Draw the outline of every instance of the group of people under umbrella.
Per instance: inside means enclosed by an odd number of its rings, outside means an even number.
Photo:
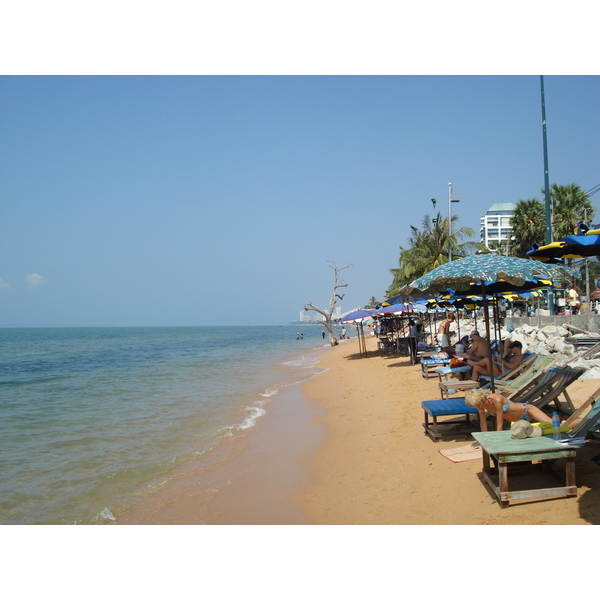
[[[558,287],[564,278],[574,279],[578,274],[571,268],[561,263],[560,259],[600,256],[600,228],[592,228],[580,223],[575,234],[543,246],[534,245],[527,258],[506,257],[495,254],[474,255],[443,264],[405,286],[400,291],[399,295],[386,301],[381,308],[355,312],[345,316],[343,322],[356,324],[363,336],[362,325],[368,318],[405,317],[431,303],[438,306],[482,306],[485,324],[485,339],[487,343],[487,368],[492,367],[491,334],[489,315],[491,307],[496,306],[500,298],[515,295],[530,297],[540,293],[541,288]],[[440,345],[447,348],[451,346],[448,339],[439,339]]]
[[[402,299],[424,299],[451,300],[456,304],[461,302],[468,305],[476,303],[482,306],[485,325],[485,337],[487,348],[486,363],[482,363],[481,368],[494,369],[491,347],[489,308],[495,304],[499,295],[506,294],[530,294],[544,287],[557,286],[565,276],[573,278],[578,274],[568,266],[534,260],[501,256],[494,254],[484,254],[471,256],[446,263],[440,266],[402,288],[398,297],[389,300],[386,304],[393,304]],[[379,308],[360,318],[377,316],[378,310],[393,314],[391,306]],[[439,339],[441,346],[450,347],[448,339]],[[352,315],[346,315],[344,321],[349,322]],[[440,335],[448,334],[440,329]]]

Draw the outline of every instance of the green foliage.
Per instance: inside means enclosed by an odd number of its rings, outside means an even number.
[[[593,222],[595,210],[586,193],[577,184],[570,184],[566,186],[551,184],[550,199],[553,213],[552,218],[552,241],[575,233],[577,226],[580,222]],[[510,246],[510,255],[520,257],[526,257],[526,252],[530,250],[534,243],[541,245],[546,244],[546,217],[545,202],[535,198],[527,200],[520,200],[517,204],[511,220],[513,242]],[[543,195],[544,190],[540,190]]]
[[[566,186],[560,186],[554,183],[551,187],[550,199],[553,207],[553,240],[555,240],[576,233],[577,225],[581,222],[592,222],[595,214],[595,209],[588,196],[578,185],[572,183]]]
[[[400,247],[399,268],[389,270],[393,276],[392,284],[386,293],[388,297],[397,295],[400,288],[410,282],[444,263],[448,262],[448,257],[451,249],[453,259],[458,259],[474,253],[478,250],[482,250],[486,247],[478,242],[468,241],[462,242],[461,240],[473,236],[475,232],[470,228],[459,228],[455,229],[454,224],[459,218],[455,216],[452,217],[452,235],[450,235],[449,220],[445,218],[438,212],[433,220],[428,214],[424,216],[421,229],[411,225],[411,234],[408,240],[408,248]]]
[[[372,309],[376,308],[379,303],[379,302],[375,297],[371,297],[368,303],[364,307],[364,309]]]
[[[511,218],[512,236],[512,240],[510,246],[509,254],[518,257],[526,257],[526,252],[531,249],[533,243],[544,244],[545,220],[545,206],[540,200],[533,198],[526,200],[519,200],[516,205],[515,210]]]

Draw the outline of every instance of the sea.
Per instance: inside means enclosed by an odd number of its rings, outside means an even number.
[[[120,512],[135,500],[152,493],[167,482],[177,466],[199,455],[209,460],[223,442],[256,425],[285,387],[306,381],[322,370],[317,359],[329,343],[320,326],[292,326],[83,328],[0,328],[0,524],[106,524],[116,522]]]

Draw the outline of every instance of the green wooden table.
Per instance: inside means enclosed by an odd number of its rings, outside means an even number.
[[[510,501],[527,499],[565,497],[577,497],[577,487],[575,481],[575,466],[576,446],[558,446],[550,435],[535,438],[517,439],[512,439],[510,431],[495,431],[493,432],[475,432],[471,435],[481,444],[483,457],[483,475],[485,480],[491,488],[503,508],[509,506]],[[541,461],[543,470],[557,476],[555,472],[548,468],[548,462],[555,459],[566,458],[566,475],[562,485],[557,487],[513,491],[509,491],[508,474],[508,465],[512,463],[526,463],[532,461]],[[497,467],[491,463],[490,456],[494,457]]]

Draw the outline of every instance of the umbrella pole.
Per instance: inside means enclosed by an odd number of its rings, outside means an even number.
[[[361,321],[358,326],[357,330],[359,343],[359,350],[365,357],[366,355],[366,342],[365,344],[363,325],[362,321]]]
[[[483,301],[484,313],[484,317],[486,332],[487,345],[489,366],[490,372],[490,382],[491,392],[495,394],[495,379],[493,371],[492,353],[491,349],[490,336],[490,327],[489,320],[488,303],[485,290],[485,284],[486,283],[482,282]]]

